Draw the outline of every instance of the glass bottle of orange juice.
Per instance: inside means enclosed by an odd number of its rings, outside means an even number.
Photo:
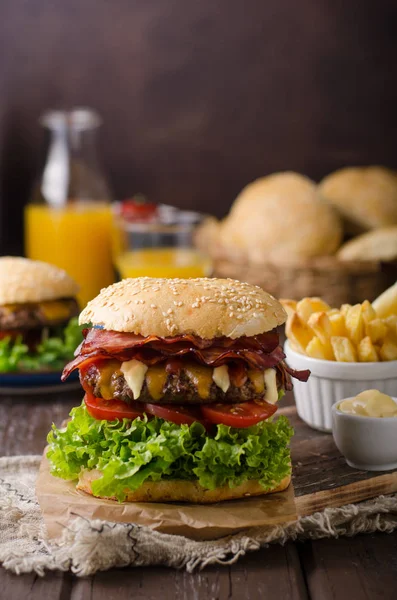
[[[58,111],[50,111],[43,115],[40,121],[47,129],[49,136],[49,142],[45,165],[39,182],[34,189],[30,202],[25,209],[25,244],[26,254],[29,258],[46,261],[65,269],[80,285],[79,303],[82,307],[104,287],[113,282],[115,277],[111,258],[112,218],[109,188],[99,166],[96,153],[96,136],[101,120],[94,111],[87,109],[76,109],[70,112]]]

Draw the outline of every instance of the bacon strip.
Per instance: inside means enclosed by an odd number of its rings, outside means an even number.
[[[246,351],[240,350],[236,351],[228,350],[220,350],[215,348],[200,350],[193,347],[188,347],[174,351],[162,352],[152,350],[148,348],[135,350],[133,349],[127,350],[121,353],[115,352],[104,352],[102,349],[94,350],[89,354],[81,354],[68,364],[65,368],[62,375],[62,380],[64,380],[69,376],[71,372],[77,368],[85,368],[91,362],[95,360],[103,360],[115,358],[121,362],[128,361],[134,359],[141,361],[150,366],[171,358],[192,354],[202,364],[215,367],[219,366],[231,361],[243,361],[251,367],[257,369],[264,369],[276,366],[285,356],[279,345],[272,353],[266,354],[262,352]]]
[[[229,348],[259,351],[270,353],[277,347],[279,342],[277,332],[274,331],[250,337],[245,336],[235,339],[225,337],[221,337],[210,340],[187,334],[173,337],[163,338],[154,335],[145,337],[129,333],[116,332],[93,328],[84,330],[83,332],[85,339],[80,350],[81,354],[89,354],[94,350],[102,350],[110,354],[120,353],[124,350],[128,350],[134,348],[139,348],[148,345],[152,348],[161,352],[165,352],[167,348],[180,349],[193,347],[201,350],[213,347],[225,349]]]
[[[285,384],[285,389],[291,389],[290,375],[303,381],[307,379],[309,373],[293,371],[282,362],[286,355],[278,344],[278,333],[270,332],[256,336],[233,339],[224,337],[207,340],[191,335],[183,335],[172,338],[161,338],[157,336],[149,336],[145,337],[128,333],[121,333],[97,329],[84,330],[85,339],[76,352],[76,358],[65,367],[62,376],[62,380],[66,379],[75,368],[84,369],[93,361],[104,360],[114,358],[122,362],[135,359],[150,365],[191,354],[199,362],[206,365],[216,367],[227,363],[234,364],[234,375],[235,379],[241,379],[243,374],[242,363],[252,368],[262,370],[273,367],[279,368],[281,377]]]
[[[293,369],[287,365],[283,360],[281,363],[286,372],[291,376],[297,379],[302,382],[307,382],[310,375],[310,370],[304,370],[300,371]]]

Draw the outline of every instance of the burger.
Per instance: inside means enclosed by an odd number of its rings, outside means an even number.
[[[65,427],[59,429],[54,426],[48,437],[49,449],[47,454],[53,475],[77,482],[78,489],[98,497],[126,501],[183,502],[208,503],[281,491],[290,484],[291,464],[288,443],[293,432],[285,416],[274,417],[278,400],[286,390],[292,389],[290,375],[306,381],[309,373],[292,371],[285,363],[276,328],[286,321],[286,314],[279,302],[260,288],[229,279],[157,279],[144,277],[124,280],[103,290],[80,314],[80,324],[90,324],[83,330],[84,340],[77,350],[74,360],[64,368],[63,379],[78,368],[85,396],[81,405],[71,410],[71,418]]]
[[[0,257],[0,372],[61,370],[66,362],[72,358],[75,346],[81,339],[81,331],[76,317],[80,311],[75,296],[78,290],[78,285],[65,271],[47,263],[19,257],[7,257]]]

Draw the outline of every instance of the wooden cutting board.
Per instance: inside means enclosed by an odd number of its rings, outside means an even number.
[[[337,507],[373,498],[379,495],[397,492],[397,470],[385,472],[370,472],[357,470],[349,467],[335,446],[332,435],[314,430],[304,423],[297,415],[295,405],[279,409],[279,413],[284,414],[288,417],[295,431],[291,444],[291,450],[293,466],[293,480],[297,513],[301,515],[308,515],[328,507]]]

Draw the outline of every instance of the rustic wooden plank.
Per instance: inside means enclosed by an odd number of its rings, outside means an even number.
[[[72,584],[72,587],[70,595],[70,600],[91,600],[93,597],[92,593],[94,577],[78,578],[74,577]],[[112,571],[116,580],[118,574],[115,569]],[[128,595],[124,594],[118,598],[120,599],[123,598],[128,598]]]
[[[276,546],[249,554],[230,567],[212,566],[201,572],[190,574],[185,571],[177,571],[160,567],[121,569],[100,573],[94,576],[92,583],[88,580],[75,580],[71,595],[71,600],[117,600],[128,597],[138,600],[147,600],[161,597],[179,600],[225,600],[231,598],[253,600],[258,598],[273,597],[279,600],[306,600],[308,596],[296,548],[293,544],[288,544],[284,547]],[[125,595],[125,590],[130,590],[129,595]]]
[[[321,598],[321,600],[378,600],[394,600],[397,596],[397,531],[391,534],[361,535],[354,538],[326,539],[298,545],[302,565],[305,571],[307,584],[312,598]]]
[[[16,575],[0,567],[0,598],[7,600],[67,600],[70,598],[71,580],[71,576],[60,572],[48,573],[45,577],[41,577],[34,573]]]
[[[68,415],[71,408],[81,402],[82,392],[78,390],[71,392],[62,392],[54,394],[31,396],[27,398],[23,396],[6,396],[0,395],[0,427],[1,451],[2,455],[33,454],[41,454],[45,446],[47,435],[53,422],[59,425]]]
[[[397,491],[397,471],[391,472],[370,472],[353,469],[347,465],[344,458],[337,449],[334,443],[332,435],[316,431],[304,423],[298,416],[294,406],[281,407],[279,412],[286,415],[294,428],[295,434],[291,443],[291,452],[293,468],[293,481],[298,514],[305,515],[322,510],[326,507],[335,507],[357,502],[384,494],[392,493]]]
[[[277,600],[302,600],[307,599],[308,595],[297,551],[294,544],[288,543],[284,547],[275,545],[246,556],[230,568],[230,598],[240,598],[256,600],[258,598],[277,598]]]
[[[380,495],[397,492],[397,471],[390,474],[386,474],[363,481],[341,486],[331,490],[320,491],[315,493],[301,496],[295,499],[298,514],[302,516],[311,514],[323,510],[327,507],[339,507],[347,504],[360,502],[367,499],[374,498]]]
[[[345,460],[336,447],[331,434],[320,432],[311,428],[298,417],[295,407],[289,406],[279,410],[288,417],[295,432],[291,442],[291,451],[293,462],[293,479],[296,496],[301,496],[306,494],[335,488],[341,481],[345,485],[370,479],[381,474],[353,469],[346,464]]]

